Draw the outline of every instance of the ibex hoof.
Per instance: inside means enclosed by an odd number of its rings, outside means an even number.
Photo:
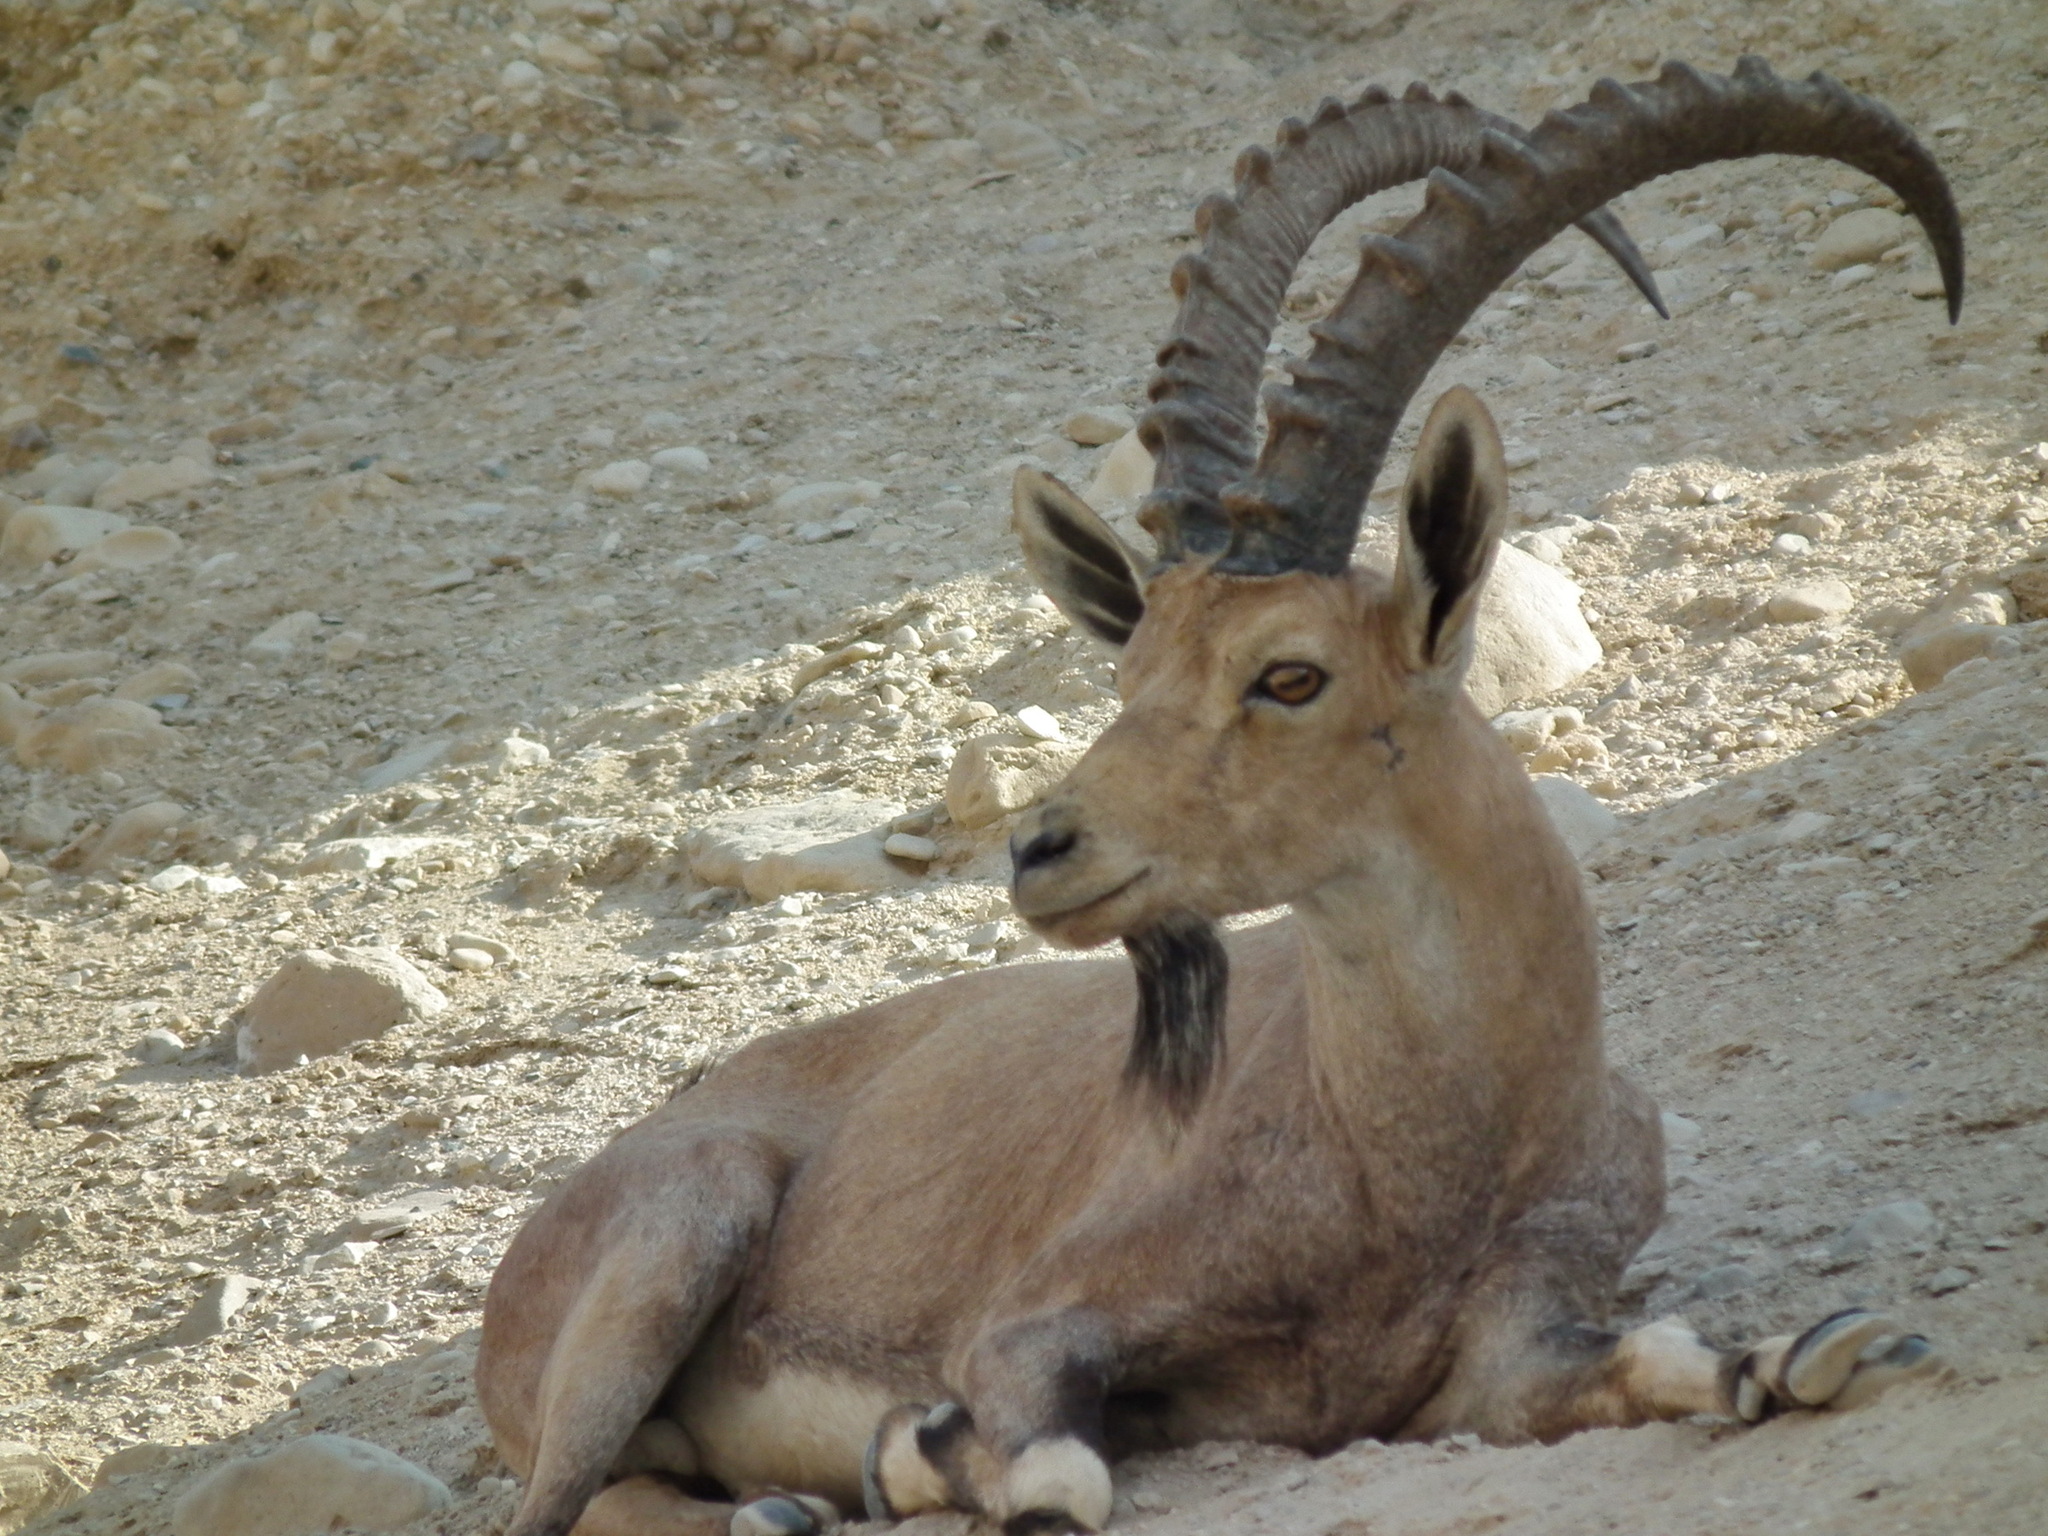
[[[738,1508],[730,1519],[729,1536],[823,1536],[839,1527],[840,1521],[836,1508],[827,1501],[807,1495],[778,1494],[757,1499]]]
[[[1788,1408],[1827,1408],[1843,1410],[1861,1406],[1903,1380],[1941,1376],[1947,1368],[1932,1345],[1922,1335],[1904,1333],[1884,1314],[1855,1309],[1836,1313],[1796,1338],[1776,1338],[1756,1347],[1743,1361],[1737,1376],[1737,1412],[1752,1423]]]

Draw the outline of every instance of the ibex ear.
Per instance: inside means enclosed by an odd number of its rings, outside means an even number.
[[[1431,410],[1415,451],[1403,497],[1401,540],[1395,575],[1395,603],[1402,646],[1412,671],[1456,688],[1470,659],[1480,592],[1491,567],[1506,517],[1507,490],[1503,448],[1493,418],[1475,394],[1460,385],[1446,392]]]
[[[1027,565],[1045,593],[1067,617],[1113,647],[1122,648],[1143,615],[1145,606],[1138,575],[1138,557],[1084,501],[1053,476],[1028,467],[1018,468],[1013,484],[1014,519]]]

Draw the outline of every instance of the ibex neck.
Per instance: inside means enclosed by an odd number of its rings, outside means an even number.
[[[1475,1188],[1513,1187],[1521,1171],[1536,1174],[1557,1155],[1556,1129],[1581,1121],[1571,1100],[1605,1092],[1594,935],[1575,869],[1552,838],[1535,797],[1514,783],[1474,804],[1374,838],[1349,872],[1296,905],[1305,937],[1311,1057],[1319,1100],[1386,1178],[1405,1168],[1439,1186],[1458,1167],[1472,1168]]]

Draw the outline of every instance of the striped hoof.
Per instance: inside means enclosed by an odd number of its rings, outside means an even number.
[[[1735,1404],[1739,1418],[1754,1423],[1787,1409],[1848,1409],[1863,1405],[1904,1380],[1943,1376],[1947,1369],[1932,1345],[1922,1335],[1905,1333],[1884,1314],[1852,1309],[1834,1314],[1799,1336],[1774,1338],[1758,1346],[1745,1357],[1737,1370]]]
[[[825,1500],[808,1495],[776,1494],[757,1499],[738,1508],[730,1519],[729,1536],[823,1536],[837,1529],[841,1522],[834,1506]]]

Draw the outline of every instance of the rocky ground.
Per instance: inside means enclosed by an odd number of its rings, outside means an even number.
[[[489,1529],[514,1507],[466,1381],[484,1281],[526,1210],[616,1128],[752,1034],[1032,950],[1001,893],[1003,817],[1111,715],[1110,663],[1030,591],[1006,524],[1011,469],[1037,462],[1128,516],[1130,450],[1113,447],[1171,311],[1164,276],[1236,152],[1324,95],[1421,78],[1525,119],[1673,56],[1724,69],[1743,48],[1880,93],[1932,144],[1954,181],[1972,252],[1964,323],[1944,325],[1923,246],[1872,184],[1831,164],[1769,161],[1676,176],[1623,202],[1676,316],[1659,322],[1580,236],[1566,235],[1481,312],[1430,381],[1478,387],[1509,437],[1523,552],[1576,580],[1601,662],[1499,722],[1575,818],[1606,940],[1613,1050],[1671,1111],[1672,1216],[1629,1275],[1622,1320],[1679,1310],[1730,1340],[1879,1302],[1944,1342],[1961,1374],[1839,1419],[1588,1435],[1551,1450],[1361,1446],[1322,1462],[1214,1446],[1128,1469],[1133,1530],[2034,1530],[2048,1493],[2048,1037],[2048,577],[2040,182],[2048,19],[2029,3],[1266,4],[921,0],[860,7],[117,0],[0,1],[0,1020],[0,1429],[95,1491],[47,1518],[69,1532],[157,1531],[196,1471],[321,1428],[407,1455],[453,1490],[439,1529]],[[389,947],[449,1000],[348,1051],[264,1075],[237,1070],[243,1009],[291,953]],[[1276,341],[1286,354],[1344,284],[1356,236],[1413,208],[1412,191],[1356,209],[1311,253]]]

